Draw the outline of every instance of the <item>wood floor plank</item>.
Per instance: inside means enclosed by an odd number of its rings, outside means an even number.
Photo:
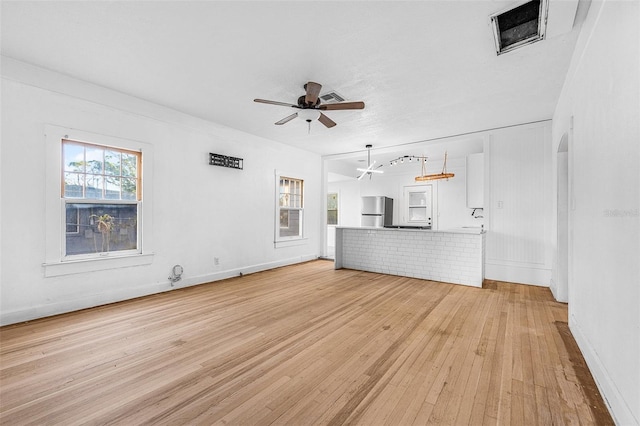
[[[153,425],[158,424],[239,424],[274,425],[309,424],[414,425],[439,424],[471,425],[488,424],[613,424],[566,324],[568,306],[554,301],[548,289],[493,281],[483,289],[343,269],[335,271],[331,262],[314,261],[15,325],[0,328],[0,425],[45,424]]]

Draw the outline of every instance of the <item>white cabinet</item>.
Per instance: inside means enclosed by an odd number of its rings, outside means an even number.
[[[471,154],[466,157],[466,200],[467,208],[483,208],[484,194],[484,153],[479,153],[477,154]]]
[[[417,185],[413,186],[404,186],[404,205],[403,218],[405,223],[408,224],[424,226],[432,226],[433,222],[433,190],[432,185]]]

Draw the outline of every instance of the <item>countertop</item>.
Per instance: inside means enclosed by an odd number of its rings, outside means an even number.
[[[338,226],[335,228],[344,229],[367,230],[383,231],[396,232],[417,232],[440,233],[474,234],[477,235],[483,234],[487,231],[480,227],[462,227],[450,228],[441,230],[423,229],[392,228],[376,227]]]

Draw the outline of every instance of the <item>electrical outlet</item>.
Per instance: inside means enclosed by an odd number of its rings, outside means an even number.
[[[218,257],[214,257],[214,265],[219,265],[219,259]]]

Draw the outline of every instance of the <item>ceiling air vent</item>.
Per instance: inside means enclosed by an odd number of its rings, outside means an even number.
[[[320,97],[323,103],[329,103],[344,102],[345,98],[334,91],[332,91],[325,94],[321,95],[320,96]]]
[[[547,0],[533,0],[521,4],[508,10],[497,13],[490,16],[492,26],[498,55],[535,42],[544,39],[547,19]]]

